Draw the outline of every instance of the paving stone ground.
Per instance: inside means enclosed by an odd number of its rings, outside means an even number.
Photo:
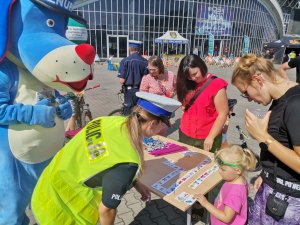
[[[121,204],[118,208],[117,217],[115,221],[115,225],[182,225],[186,224],[186,213],[174,207],[157,196],[153,194],[151,202],[145,203],[140,200],[140,195],[134,189],[130,189],[123,198]],[[100,116],[108,115],[111,111],[120,107],[120,104],[117,97],[117,94],[120,88],[116,71],[108,71],[105,63],[95,65],[94,80],[89,82],[88,87],[101,83],[101,87],[86,92],[86,100],[89,104],[94,118]],[[227,89],[228,98],[236,98],[238,102],[234,110],[237,115],[230,119],[228,134],[228,141],[231,143],[241,144],[236,127],[238,124],[244,130],[244,113],[246,108],[251,109],[256,108],[260,108],[264,109],[264,107],[248,101],[248,100],[241,97],[237,89],[230,84]],[[221,77],[230,83],[232,68],[220,68],[216,66],[209,67],[209,72],[213,73],[219,77]],[[170,130],[168,137],[175,140],[178,140],[178,130],[181,114],[179,109],[172,120],[173,126]],[[256,153],[259,154],[259,148],[257,142],[250,138],[247,140],[248,146],[251,149]],[[295,69],[288,71],[288,75],[291,80],[295,80]],[[248,175],[250,183],[252,183],[258,173],[249,173]],[[27,209],[27,213],[31,220],[31,225],[35,223],[32,213]],[[252,185],[249,196],[249,202],[253,200],[254,194]],[[176,73],[177,69],[176,67],[171,67],[168,69]],[[200,222],[193,222],[193,224],[199,225],[203,224]]]

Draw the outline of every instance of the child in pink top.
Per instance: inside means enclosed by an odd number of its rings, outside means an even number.
[[[222,177],[225,182],[222,187],[213,205],[206,199],[204,195],[200,194],[195,195],[197,200],[210,214],[211,225],[223,225],[227,224],[234,225],[242,225],[246,224],[247,216],[247,207],[248,185],[246,180],[243,174],[246,171],[254,170],[256,165],[256,159],[253,153],[248,149],[243,149],[237,145],[232,145],[232,146],[219,150],[215,155],[215,160],[219,165],[220,169],[219,171]]]

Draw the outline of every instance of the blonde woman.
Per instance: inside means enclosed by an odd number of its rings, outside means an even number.
[[[143,92],[137,92],[137,98],[139,96],[138,105],[128,117],[101,117],[92,121],[64,146],[51,162],[42,174],[33,193],[32,202],[32,209],[36,219],[39,224],[77,224],[94,225],[99,222],[103,225],[113,225],[116,216],[117,208],[121,201],[122,196],[130,189],[131,185],[142,195],[141,200],[146,201],[150,199],[150,191],[143,184],[138,181],[138,177],[143,167],[143,137],[149,137],[158,133],[164,124],[169,124],[169,119],[172,113],[181,105],[178,101],[161,96]]]
[[[241,58],[233,72],[232,79],[232,83],[241,92],[241,96],[264,106],[271,104],[269,111],[263,119],[258,118],[246,109],[246,127],[250,134],[260,143],[261,153],[260,158],[263,170],[260,176],[255,182],[254,187],[257,192],[253,203],[250,208],[248,223],[252,225],[265,224],[286,224],[293,225],[300,224],[299,209],[300,211],[300,129],[300,86],[295,82],[284,79],[269,60],[258,57],[252,53]]]

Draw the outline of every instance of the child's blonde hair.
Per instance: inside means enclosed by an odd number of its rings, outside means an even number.
[[[239,165],[242,172],[245,171],[251,171],[255,169],[256,167],[256,158],[253,152],[245,147],[244,150],[241,146],[237,145],[229,145],[231,146],[222,149],[216,152],[215,158],[219,157],[218,158],[225,162],[231,163]]]

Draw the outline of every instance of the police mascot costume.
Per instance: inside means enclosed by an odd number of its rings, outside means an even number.
[[[29,220],[25,214],[25,209],[29,203],[31,195],[38,178],[51,159],[64,143],[64,120],[71,116],[71,108],[69,104],[56,90],[63,91],[82,91],[86,86],[88,80],[93,78],[92,65],[95,55],[95,51],[93,47],[87,44],[75,45],[65,37],[68,18],[71,17],[77,20],[83,20],[71,12],[73,0],[0,0],[0,128],[0,218],[0,225],[19,225],[28,224]]]

